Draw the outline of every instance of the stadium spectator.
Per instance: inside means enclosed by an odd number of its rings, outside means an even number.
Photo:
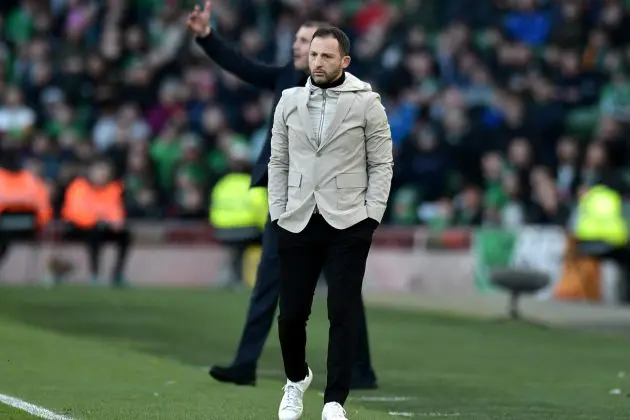
[[[24,169],[15,145],[5,145],[0,146],[0,263],[7,253],[11,244],[16,241],[35,239],[37,234],[48,225],[52,218],[52,211],[48,188],[42,179],[28,170]]]
[[[467,0],[415,1],[334,1],[242,0],[236,3],[220,2],[213,20],[217,30],[249,55],[266,62],[287,63],[296,26],[317,11],[351,36],[354,47],[351,71],[383,93],[392,128],[398,165],[392,202],[400,197],[399,216],[390,208],[390,223],[428,223],[426,207],[452,208],[450,224],[464,201],[480,194],[482,223],[501,224],[503,210],[515,199],[528,214],[526,221],[538,220],[535,190],[530,184],[530,171],[543,165],[552,176],[560,206],[574,206],[580,185],[588,185],[599,170],[597,152],[590,144],[602,141],[613,147],[620,180],[628,172],[630,153],[626,140],[630,126],[630,59],[629,4],[622,0],[476,0],[474,9]],[[269,114],[269,98],[207,62],[197,45],[187,38],[184,18],[194,2],[94,0],[68,1],[17,0],[0,3],[0,136],[20,144],[21,157],[48,182],[57,214],[67,186],[95,156],[111,159],[119,176],[132,186],[125,198],[130,218],[162,217],[206,219],[208,191],[229,171],[228,152],[236,142],[248,145],[254,161],[269,128],[261,116]],[[496,153],[505,172],[510,171],[509,149],[515,138],[529,144],[530,163],[517,172],[518,183],[487,179],[482,163],[487,155]],[[417,173],[417,163],[424,160],[433,164],[440,159],[451,162],[427,188],[435,190],[446,184],[444,192],[425,194],[427,176]],[[557,156],[564,138],[572,138],[570,158]],[[418,133],[422,133],[425,149],[433,140],[437,148],[417,152]],[[545,198],[555,196],[543,188]]]
[[[88,251],[90,272],[93,283],[99,283],[101,253],[103,245],[107,242],[114,242],[117,249],[117,259],[111,277],[112,285],[121,287],[124,283],[124,268],[128,250],[131,240],[131,235],[125,224],[125,213],[123,197],[123,189],[122,184],[112,178],[112,169],[108,162],[97,161],[90,165],[87,178],[80,177],[74,180],[67,189],[61,214],[64,221],[68,223],[68,229],[65,233],[66,238],[70,240],[77,240],[85,243]]]
[[[248,248],[253,245],[261,245],[268,212],[267,193],[265,188],[257,187],[250,189],[251,181],[251,166],[249,162],[249,150],[243,146],[237,146],[232,149],[229,156],[229,163],[230,173],[221,178],[211,190],[211,206],[209,210],[209,220],[214,229],[215,237],[232,252],[230,263],[225,272],[225,279],[221,279],[220,283],[231,285],[243,284],[244,265],[244,256]]]

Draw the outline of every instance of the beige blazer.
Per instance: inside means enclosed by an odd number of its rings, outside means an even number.
[[[335,112],[329,116],[328,130],[318,140],[315,136],[308,108],[311,87],[310,80],[305,87],[296,87],[285,90],[275,110],[271,144],[271,156],[268,168],[269,173],[268,192],[271,221],[278,221],[279,226],[296,234],[305,228],[316,209],[332,227],[339,229],[345,229],[369,217],[380,222],[385,211],[390,190],[393,171],[392,140],[388,120],[379,95],[371,90],[371,86],[346,72],[345,82],[329,93],[338,95]],[[322,112],[322,118],[326,118],[327,113]]]

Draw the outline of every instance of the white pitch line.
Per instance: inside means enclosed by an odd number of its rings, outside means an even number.
[[[363,396],[352,396],[348,397],[348,400],[356,401],[369,402],[402,402],[416,400],[416,397],[406,396],[373,396],[365,395]],[[325,396],[322,391],[317,394],[321,397]]]
[[[0,394],[0,402],[17,409],[28,413],[34,416],[47,420],[74,420],[73,418],[57,414],[49,410],[31,403],[25,401],[18,398],[3,394]]]

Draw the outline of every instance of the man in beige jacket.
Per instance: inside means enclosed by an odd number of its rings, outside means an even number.
[[[328,282],[328,315],[330,322],[327,382],[322,420],[346,420],[343,405],[348,395],[356,344],[358,314],[360,306],[362,282],[373,233],[383,217],[390,189],[393,170],[392,143],[389,124],[378,94],[372,91],[370,85],[344,71],[350,63],[348,37],[338,28],[321,28],[316,31],[311,42],[309,57],[310,76],[305,87],[298,87],[285,90],[276,109],[272,131],[268,194],[271,219],[278,231],[281,281],[279,327],[279,334],[287,382],[279,410],[279,420],[294,420],[300,418],[303,410],[303,394],[311,383],[313,375],[306,362],[306,326],[318,277],[325,263],[330,267]]]

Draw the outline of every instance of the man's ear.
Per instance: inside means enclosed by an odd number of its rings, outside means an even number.
[[[342,68],[345,69],[349,66],[351,61],[351,57],[349,56],[344,56],[342,60]]]

